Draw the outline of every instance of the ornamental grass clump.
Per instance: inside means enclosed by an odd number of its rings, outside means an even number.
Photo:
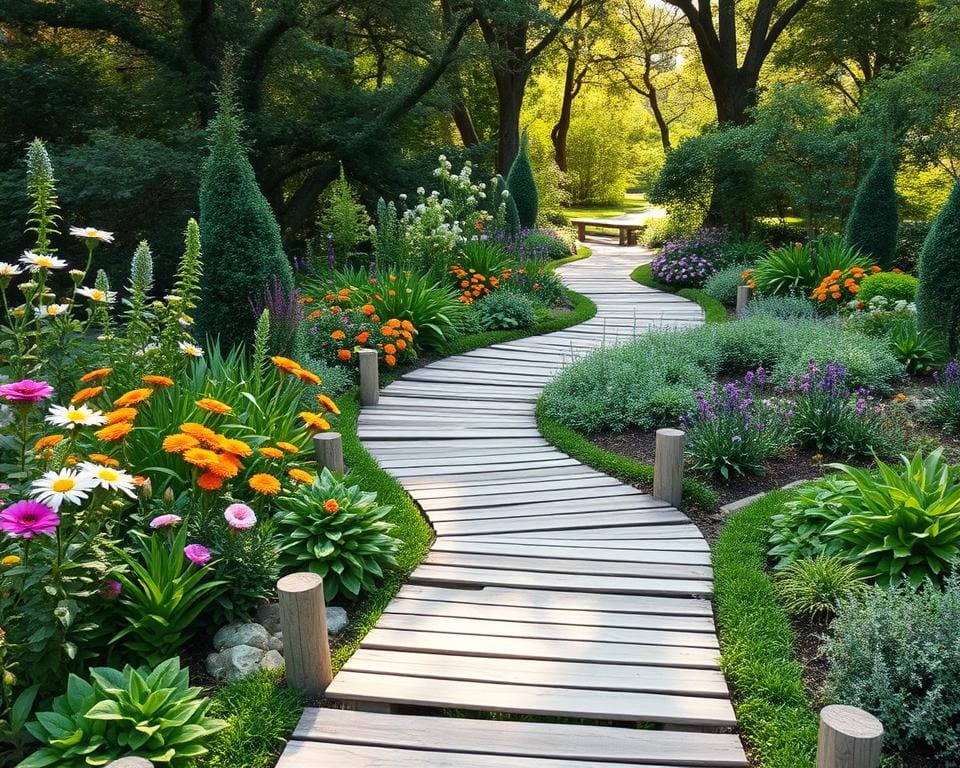
[[[663,247],[651,264],[651,273],[655,279],[671,287],[701,287],[707,278],[723,266],[723,256],[727,235],[725,231],[717,228],[701,228],[691,235],[668,241]]]
[[[944,367],[943,371],[936,374],[936,385],[934,389],[934,398],[928,412],[928,417],[935,423],[940,423],[945,430],[954,434],[960,433],[960,362],[952,360]]]

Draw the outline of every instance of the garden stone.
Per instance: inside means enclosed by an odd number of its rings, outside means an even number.
[[[268,647],[270,651],[276,651],[283,652],[283,646],[282,633],[277,633],[276,635],[272,636],[268,642]]]
[[[267,651],[270,634],[262,625],[255,623],[233,623],[222,628],[215,634],[213,642],[215,648],[220,651],[238,646],[250,646]]]
[[[208,670],[217,677],[231,682],[242,679],[258,669],[265,654],[262,649],[246,645],[240,645],[227,649],[218,654],[212,654],[208,659]],[[214,673],[215,668],[220,674]]]
[[[326,621],[328,634],[338,634],[348,625],[348,617],[345,609],[338,607],[326,607]]]
[[[259,624],[263,625],[268,632],[273,635],[277,634],[281,629],[279,603],[273,602],[261,606],[257,611],[256,617]]]
[[[276,650],[270,650],[264,655],[259,664],[260,669],[269,670],[280,669],[284,668],[285,663],[281,654]]]

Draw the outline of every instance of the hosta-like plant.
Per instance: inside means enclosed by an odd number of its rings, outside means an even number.
[[[227,727],[227,722],[207,716],[209,701],[199,697],[201,688],[189,686],[189,670],[180,668],[179,659],[170,658],[153,669],[125,667],[121,670],[106,668],[91,668],[89,682],[73,674],[69,676],[66,693],[54,699],[51,711],[39,712],[26,728],[43,745],[19,764],[18,768],[85,768],[104,765],[122,757],[140,755],[159,767],[184,768],[194,764],[194,759],[208,752],[203,744],[211,735]]]
[[[376,492],[365,492],[355,485],[349,486],[325,468],[311,485],[302,485],[291,494],[277,498],[275,521],[280,539],[286,542],[281,560],[286,571],[309,570],[323,577],[326,600],[341,595],[352,599],[375,588],[375,579],[382,576],[385,568],[396,565],[395,555],[401,542],[389,534],[395,526],[385,519],[391,510],[390,506],[378,505]]]

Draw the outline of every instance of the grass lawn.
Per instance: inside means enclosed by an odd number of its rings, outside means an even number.
[[[577,207],[564,208],[564,213],[570,218],[584,217],[597,218],[607,218],[619,216],[628,213],[640,213],[651,207],[643,193],[627,193],[621,205],[614,205],[581,206]]]

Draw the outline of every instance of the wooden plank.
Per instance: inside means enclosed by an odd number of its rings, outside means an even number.
[[[555,573],[606,575],[613,576],[712,580],[713,572],[709,564],[640,562],[635,560],[630,561],[596,560],[526,556],[513,556],[505,554],[481,554],[460,552],[432,551],[424,562],[424,566],[442,566]]]
[[[389,473],[398,478],[412,477],[417,478],[429,478],[450,475],[459,475],[482,474],[488,472],[481,465],[468,469],[460,466],[448,467],[431,467],[401,469],[397,467]],[[530,462],[517,461],[511,464],[499,465],[497,472],[520,470],[533,472],[558,467],[576,467],[581,465],[574,458],[564,457],[566,458],[548,461]]]
[[[539,451],[496,456],[484,457],[483,461],[486,466],[495,466],[501,464],[510,464],[549,461],[570,458],[556,449],[543,449]],[[462,465],[469,466],[476,465],[477,456],[465,455],[452,452],[440,462],[445,469]],[[402,468],[413,466],[422,467],[422,459],[415,454],[408,459],[386,459],[378,461],[383,469]]]
[[[471,540],[455,540],[444,536],[433,544],[432,553],[467,553],[494,556],[506,556],[597,561],[611,561],[645,563],[664,563],[710,565],[711,559],[705,543],[696,549],[686,547],[674,550],[662,547],[639,549],[625,549],[578,547],[572,542],[567,546],[512,544],[504,541],[494,542],[475,542]]]
[[[557,688],[470,682],[341,671],[326,693],[332,699],[384,702],[402,702],[415,701],[424,706],[607,720],[670,723],[708,727],[728,727],[736,724],[732,707],[726,699],[578,689],[573,691]]]
[[[432,510],[430,516],[432,520],[437,521],[507,518],[548,517],[555,519],[560,519],[585,513],[599,514],[614,511],[634,513],[638,516],[633,522],[645,520],[660,522],[668,522],[675,519],[674,510],[653,497],[638,492],[634,495],[592,499],[572,499],[556,505],[525,502],[521,500],[516,503],[502,503],[496,506],[490,505],[486,507],[449,510]]]
[[[531,489],[527,490],[511,489],[506,493],[495,493],[479,496],[448,495],[440,497],[426,497],[418,495],[417,500],[425,510],[461,510],[480,507],[488,508],[526,504],[544,505],[558,503],[565,505],[569,503],[590,501],[599,504],[601,499],[610,499],[627,497],[646,499],[647,495],[631,487],[620,484],[609,484],[604,486],[572,487],[545,490]]]
[[[647,525],[627,526],[618,528],[600,527],[593,529],[579,530],[574,533],[565,530],[551,531],[519,532],[510,534],[510,538],[519,540],[534,539],[544,540],[553,539],[569,540],[573,535],[579,541],[590,540],[590,546],[606,546],[609,542],[638,541],[651,541],[670,538],[689,538],[703,541],[702,533],[693,524],[682,525],[665,525],[661,526]]]
[[[598,473],[585,477],[564,477],[557,479],[525,482],[521,481],[511,482],[497,486],[484,484],[470,487],[457,486],[435,487],[425,487],[417,490],[416,497],[420,503],[428,499],[461,498],[496,495],[506,492],[534,492],[544,490],[579,489],[594,489],[621,485],[617,479]]]
[[[646,523],[654,524],[687,523],[686,517],[676,510],[666,509],[643,512],[625,510],[598,512],[589,512],[578,514],[546,515],[488,519],[460,520],[447,522],[434,520],[434,527],[439,535],[461,535],[537,531],[573,530],[583,528],[630,526]]]
[[[432,718],[410,715],[391,715],[335,709],[306,708],[293,734],[295,740],[390,746],[415,749],[578,760],[620,761],[631,764],[658,762],[673,766],[702,766],[706,768],[742,768],[749,765],[736,735],[618,728],[594,726],[453,718]],[[565,768],[578,768],[569,762]]]

